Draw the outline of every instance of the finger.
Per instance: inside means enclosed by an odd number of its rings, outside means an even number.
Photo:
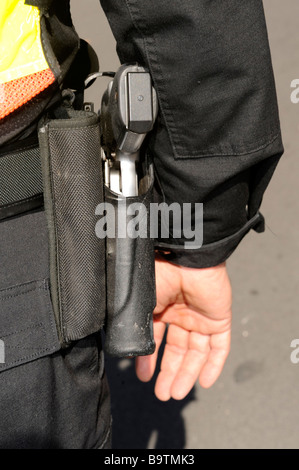
[[[207,361],[204,365],[200,374],[199,381],[200,385],[204,388],[208,388],[212,386],[218,378],[223,370],[224,365],[229,353],[230,347],[231,335],[230,331],[226,331],[228,332],[212,335],[210,343],[211,349]]]
[[[171,389],[171,397],[177,400],[180,400],[186,397],[195,384],[208,358],[210,351],[209,336],[202,335],[194,332],[190,332],[189,337],[188,350],[173,382]]]
[[[155,351],[152,355],[146,356],[141,356],[137,357],[135,362],[136,374],[139,379],[143,382],[147,382],[150,381],[155,371],[156,365],[159,349],[163,339],[166,327],[165,323],[158,321],[154,321],[153,325],[154,333],[154,337],[156,345]]]
[[[155,393],[158,399],[162,401],[168,401],[171,397],[171,388],[178,371],[180,368],[188,348],[188,340],[189,332],[175,325],[170,325],[168,330],[166,344],[165,346],[161,363],[161,370],[157,378],[155,389]]]

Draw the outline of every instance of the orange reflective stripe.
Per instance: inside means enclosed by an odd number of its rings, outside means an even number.
[[[0,119],[4,118],[44,90],[56,80],[50,68],[45,56],[41,39],[40,20],[40,13],[38,8],[25,4],[25,0],[0,0]]]
[[[55,77],[50,69],[47,69],[40,72],[36,73],[14,80],[5,83],[0,85],[0,120],[23,105],[41,92],[43,91],[55,81]]]

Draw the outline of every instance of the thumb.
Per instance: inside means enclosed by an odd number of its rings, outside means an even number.
[[[155,351],[152,355],[146,356],[140,356],[136,358],[135,363],[136,374],[139,380],[143,382],[147,382],[150,381],[154,374],[156,366],[159,349],[163,339],[166,327],[166,324],[160,321],[154,321],[154,338],[156,343],[156,347]]]

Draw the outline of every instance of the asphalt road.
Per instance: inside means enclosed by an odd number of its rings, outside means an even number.
[[[113,419],[113,449],[287,449],[299,447],[299,364],[291,362],[291,342],[299,337],[299,311],[297,297],[299,290],[298,260],[299,238],[299,202],[297,196],[299,181],[299,105],[291,102],[291,81],[299,79],[298,60],[299,40],[298,25],[299,7],[298,0],[264,0],[278,96],[285,152],[264,198],[262,212],[266,218],[267,230],[262,236],[252,232],[247,236],[227,263],[234,291],[232,346],[231,352],[221,377],[211,389],[205,391],[197,385],[185,400],[178,402],[172,400],[166,403],[159,402],[153,394],[154,380],[148,384],[142,384],[135,377],[133,362],[128,360],[107,360],[107,368],[111,386]],[[73,20],[80,35],[92,43],[98,53],[102,70],[115,70],[119,64],[115,50],[115,43],[105,17],[97,0],[72,0]],[[107,79],[103,78],[88,93],[88,98],[99,104],[101,95],[107,84]]]

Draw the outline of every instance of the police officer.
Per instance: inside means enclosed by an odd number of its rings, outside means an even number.
[[[138,358],[136,364],[137,376],[147,382],[155,371],[157,354],[167,323],[169,327],[161,368],[156,384],[156,395],[161,400],[184,398],[198,379],[202,387],[210,387],[220,374],[229,351],[231,320],[231,290],[225,262],[251,228],[262,233],[265,221],[259,211],[264,192],[283,151],[273,76],[262,2],[258,0],[190,1],[186,4],[175,0],[132,0],[122,1],[100,0],[116,39],[118,53],[122,63],[138,62],[149,69],[157,92],[160,109],[156,127],[148,142],[148,151],[153,159],[157,177],[156,190],[167,203],[204,203],[204,238],[202,248],[186,249],[184,239],[156,241],[157,306],[154,312],[157,350],[152,356]],[[79,56],[83,60],[78,36],[72,24],[69,0],[2,0],[0,8],[1,27],[0,44],[0,152],[1,204],[0,240],[0,338],[4,345],[5,359],[0,366],[1,448],[109,448],[111,428],[109,394],[104,368],[100,333],[73,342],[62,350],[58,342],[49,287],[48,230],[42,205],[42,194],[31,194],[30,189],[34,186],[33,169],[36,162],[37,123],[44,114],[62,100],[62,90],[72,86],[73,71]],[[19,176],[26,167],[27,183]]]

